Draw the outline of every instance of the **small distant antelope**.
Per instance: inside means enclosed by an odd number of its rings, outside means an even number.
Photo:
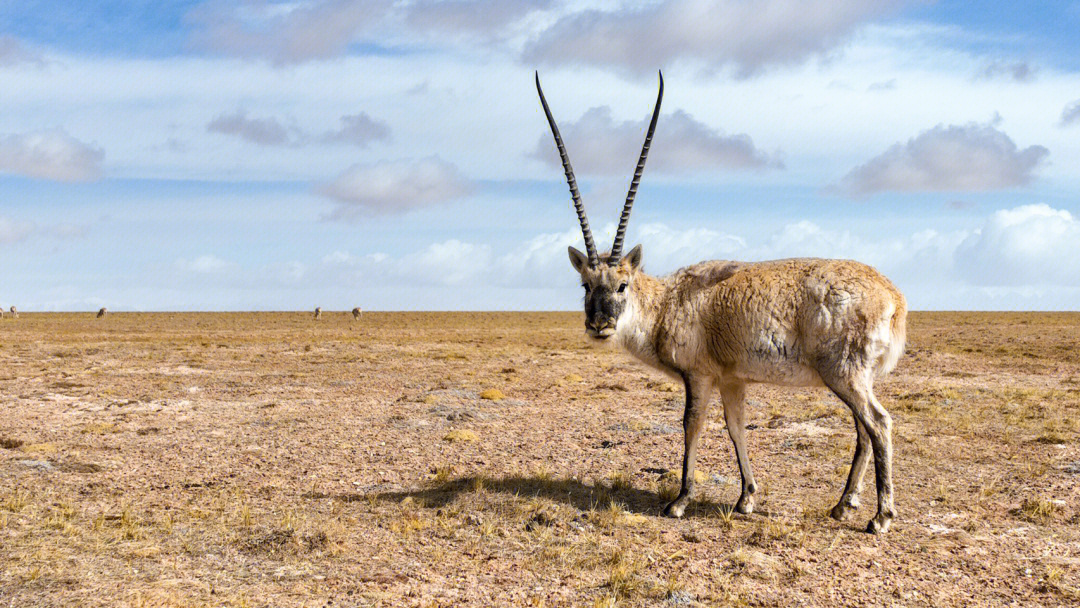
[[[846,260],[792,259],[750,263],[711,260],[683,268],[667,277],[655,278],[641,271],[642,252],[640,244],[622,256],[623,242],[631,209],[658,118],[663,92],[662,73],[658,96],[610,253],[598,254],[562,138],[536,78],[540,100],[555,139],[584,238],[586,254],[570,246],[568,255],[584,286],[585,334],[598,341],[612,340],[646,363],[683,381],[686,397],[683,423],[685,444],[680,494],[663,510],[666,516],[681,517],[693,495],[696,454],[711,394],[718,389],[742,479],[742,492],[735,508],[742,514],[752,513],[756,488],[745,445],[745,396],[747,384],[762,383],[790,386],[826,386],[853,411],[858,438],[845,490],[830,516],[841,521],[858,506],[864,472],[873,451],[878,507],[866,530],[872,533],[886,532],[893,518],[891,417],[873,395],[873,380],[893,370],[905,347],[906,299],[889,280],[868,265]]]
[[[317,320],[321,318],[321,316],[322,312],[321,307],[316,307],[314,311],[313,319]]]
[[[10,316],[15,319],[19,318],[19,315],[15,306],[13,305],[11,306],[10,307]]]
[[[362,315],[362,311],[360,307],[355,307],[352,311],[352,315],[354,320],[358,320],[360,319]]]
[[[108,315],[108,311],[106,307],[101,307],[103,308],[100,308],[96,316],[96,318],[102,318]]]

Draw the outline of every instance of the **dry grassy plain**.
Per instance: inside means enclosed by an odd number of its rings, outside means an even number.
[[[1052,606],[1080,604],[1080,314],[912,314],[908,355],[877,391],[895,418],[897,520],[891,533],[879,539],[861,531],[874,509],[872,473],[856,520],[840,525],[824,515],[840,495],[854,442],[853,422],[838,400],[818,390],[752,389],[748,441],[759,485],[759,514],[731,515],[730,506],[738,496],[738,473],[719,409],[715,407],[699,458],[704,477],[698,502],[678,521],[657,516],[681,459],[681,390],[616,350],[586,345],[578,314],[364,314],[361,322],[331,311],[315,322],[310,313],[210,314],[28,314],[0,321],[0,606],[847,606]]]

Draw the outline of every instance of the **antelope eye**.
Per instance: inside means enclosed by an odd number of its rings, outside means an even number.
[[[589,293],[590,289],[589,285],[585,284],[582,284],[582,286],[587,293],[588,291]]]
[[[627,283],[622,283],[618,288],[618,293],[623,293],[627,287]]]

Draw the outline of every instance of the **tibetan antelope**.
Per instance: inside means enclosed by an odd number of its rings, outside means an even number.
[[[321,307],[316,307],[314,311],[313,319],[318,320],[322,317],[321,316],[322,312]]]
[[[101,307],[103,308],[100,308],[96,316],[96,318],[102,318],[107,316],[108,312],[107,308],[105,307]]]
[[[10,316],[15,319],[19,318],[19,315],[17,310],[15,306],[13,305],[11,306],[10,307]]]
[[[569,258],[584,287],[585,332],[592,340],[616,342],[642,361],[682,381],[686,395],[683,423],[685,446],[680,494],[664,508],[664,515],[681,518],[694,493],[694,472],[699,438],[705,424],[710,396],[718,390],[742,479],[741,495],[734,508],[744,515],[753,511],[756,488],[745,443],[745,393],[749,383],[827,387],[853,411],[857,440],[846,487],[830,515],[840,521],[858,507],[863,475],[873,452],[878,508],[866,531],[886,532],[893,518],[891,417],[874,396],[873,381],[894,368],[904,349],[906,316],[906,299],[890,281],[873,268],[851,260],[793,259],[759,262],[705,261],[658,279],[643,272],[641,245],[622,255],[623,242],[632,205],[655,130],[663,94],[662,74],[655,106],[610,252],[598,254],[565,147],[536,75],[536,85],[563,167],[584,239],[586,254],[570,246]]]
[[[352,315],[354,320],[358,320],[361,318],[362,314],[362,309],[359,307],[355,307],[352,311]]]

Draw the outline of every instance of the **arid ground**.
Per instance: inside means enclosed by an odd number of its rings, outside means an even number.
[[[1080,314],[912,313],[907,356],[876,391],[895,419],[897,522],[883,538],[862,532],[874,506],[872,473],[855,520],[839,524],[825,515],[840,495],[856,435],[849,411],[823,390],[751,389],[748,442],[760,490],[758,512],[748,516],[730,513],[739,492],[738,473],[719,407],[714,408],[699,457],[700,497],[681,521],[658,516],[677,483],[682,449],[682,388],[613,349],[586,344],[579,314],[455,313],[451,314],[367,313],[357,322],[346,313],[326,312],[318,322],[308,313],[195,314],[28,314],[0,321],[0,606],[1047,606],[1080,605]]]

